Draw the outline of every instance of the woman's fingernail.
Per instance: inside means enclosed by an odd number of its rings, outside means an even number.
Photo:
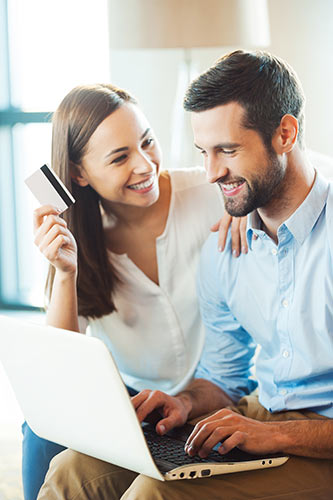
[[[242,247],[242,253],[245,254],[247,253],[247,248],[246,247]]]
[[[236,257],[234,258],[238,257],[238,252],[235,248],[232,252],[233,257]]]
[[[219,252],[222,252],[223,250],[222,246],[219,246],[218,249]]]

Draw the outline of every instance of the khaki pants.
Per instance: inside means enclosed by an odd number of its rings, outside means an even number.
[[[322,460],[292,456],[285,464],[277,468],[228,474],[202,479],[162,482],[87,456],[71,450],[66,450],[55,457],[52,461],[44,484],[41,489],[38,500],[140,500],[269,500],[333,500],[333,460]],[[243,415],[263,421],[276,420],[317,419],[326,418],[312,412],[283,412],[271,414],[259,404],[257,397],[249,396],[242,399],[237,407],[232,409]]]

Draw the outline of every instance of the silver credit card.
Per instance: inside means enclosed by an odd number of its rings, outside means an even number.
[[[59,209],[62,213],[74,203],[75,203],[75,199],[54,171],[49,166],[45,164],[26,179],[25,182],[33,194],[41,205],[51,205]]]

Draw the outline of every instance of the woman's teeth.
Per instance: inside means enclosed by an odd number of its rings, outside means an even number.
[[[144,189],[149,187],[153,184],[154,180],[153,176],[146,181],[136,184],[128,186],[128,188],[135,190],[139,190]]]

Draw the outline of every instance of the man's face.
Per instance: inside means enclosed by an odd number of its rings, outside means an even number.
[[[259,133],[253,130],[245,128],[242,124],[244,109],[240,104],[234,102],[205,111],[192,113],[192,123],[195,145],[203,155],[208,180],[213,183],[217,182],[223,194],[226,209],[231,216],[243,216],[258,208],[266,207],[272,199],[278,195],[285,172],[285,164],[273,150],[269,151],[266,147]]]

